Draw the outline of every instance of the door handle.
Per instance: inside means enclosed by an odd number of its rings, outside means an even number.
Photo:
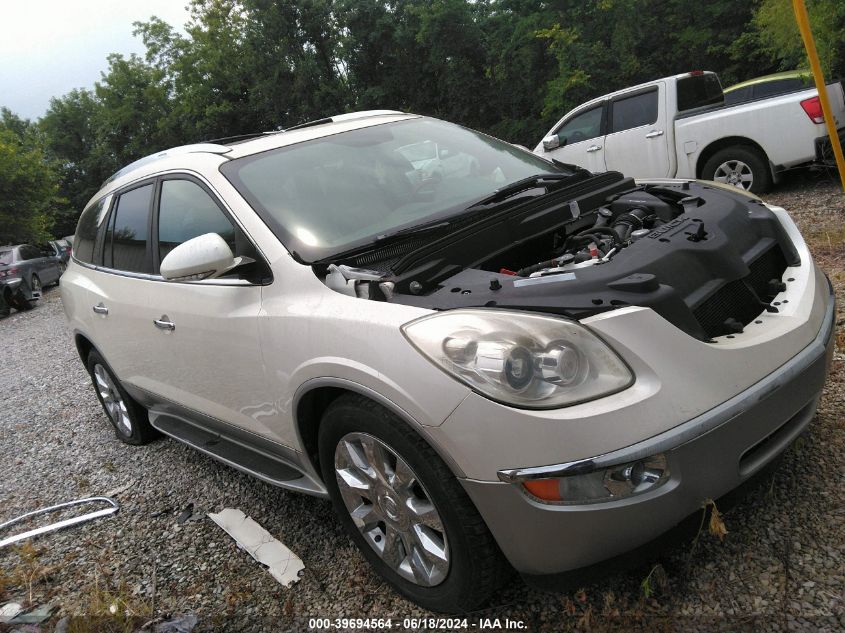
[[[175,324],[171,321],[167,315],[163,315],[158,319],[153,321],[154,325],[159,329],[164,330],[171,331],[175,330]]]
[[[108,315],[109,309],[101,302],[92,307],[93,312],[99,314],[104,315]]]
[[[646,138],[655,138],[663,135],[665,131],[661,130],[654,130],[652,131],[646,135]]]
[[[593,145],[589,147],[588,147],[586,151],[591,153],[594,152],[598,151],[602,149],[602,146],[597,145]]]

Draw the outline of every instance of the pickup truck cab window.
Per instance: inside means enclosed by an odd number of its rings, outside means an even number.
[[[611,109],[611,123],[609,133],[613,133],[655,123],[658,117],[658,89],[649,90],[649,91],[619,98],[613,101]]]
[[[599,105],[577,114],[564,123],[556,132],[560,140],[562,145],[575,143],[600,137],[602,132],[603,105]]]

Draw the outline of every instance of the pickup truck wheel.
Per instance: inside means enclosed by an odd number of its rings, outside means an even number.
[[[344,527],[363,555],[378,573],[397,590],[416,603],[433,611],[455,613],[476,609],[487,600],[508,572],[503,557],[483,520],[453,474],[429,445],[397,417],[373,401],[352,394],[338,398],[328,409],[321,422],[318,441],[321,470],[335,509]]]
[[[756,193],[763,193],[769,190],[772,180],[766,158],[754,148],[746,146],[734,146],[717,151],[705,164],[702,175],[704,179],[725,183]]]
[[[133,445],[145,445],[158,437],[159,433],[150,425],[146,409],[128,395],[111,369],[97,351],[91,351],[87,360],[87,368],[92,380],[98,399],[112,424],[118,439],[125,443]]]

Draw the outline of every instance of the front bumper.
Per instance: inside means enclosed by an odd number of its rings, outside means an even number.
[[[624,463],[661,452],[666,454],[671,475],[668,481],[652,491],[615,501],[581,505],[557,505],[542,503],[525,494],[519,484],[462,479],[463,486],[487,523],[500,548],[517,571],[529,575],[548,575],[584,567],[613,557],[647,543],[698,510],[706,499],[717,499],[741,485],[782,452],[806,428],[814,416],[833,353],[835,308],[832,290],[828,282],[828,302],[822,325],[814,341],[780,368],[721,405],[681,425],[632,446],[588,460],[601,467]],[[565,471],[567,463],[557,466]]]

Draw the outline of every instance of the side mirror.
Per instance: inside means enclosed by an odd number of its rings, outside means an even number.
[[[557,148],[561,146],[561,142],[559,136],[554,134],[543,139],[542,143],[545,151],[550,151]]]
[[[175,247],[162,261],[160,267],[160,273],[164,279],[171,280],[190,281],[215,278],[225,274],[246,261],[249,258],[235,258],[229,246],[221,236],[215,233],[208,233],[189,240]]]

